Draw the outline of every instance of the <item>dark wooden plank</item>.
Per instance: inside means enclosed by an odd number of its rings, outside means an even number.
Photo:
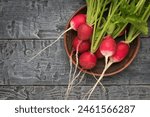
[[[3,0],[1,1],[0,2],[0,38],[27,38],[36,38],[38,33],[38,36],[42,38],[42,35],[46,35],[48,37],[55,37],[63,31],[66,24],[69,19],[74,12],[83,5],[85,4],[85,0],[50,0],[6,0],[8,1]]]
[[[150,90],[150,85],[144,85],[146,86],[139,85],[135,85],[129,86],[131,85],[127,86],[129,85],[126,85],[122,86],[110,86],[108,89],[107,95],[108,93],[108,99],[119,100],[125,100],[123,99],[128,100],[140,100],[144,99],[144,100],[148,99],[149,101],[150,97],[150,95],[149,88]]]
[[[50,40],[13,40],[1,40],[0,43],[0,84],[3,85],[61,85],[66,85],[68,81],[69,73],[69,63],[68,58],[64,49],[63,40],[59,41],[52,47],[48,49],[32,61],[29,63],[26,61],[38,52],[47,45],[51,43],[53,39]],[[103,81],[104,85],[119,84],[150,84],[149,76],[150,74],[150,69],[149,71],[150,65],[150,46],[149,48],[150,43],[149,38],[142,38],[141,41],[141,47],[138,55],[131,65],[126,69],[122,72],[118,74],[111,77],[104,78]],[[85,75],[85,80],[81,83],[83,84],[90,85],[94,83],[95,81],[93,77],[89,75]]]
[[[53,47],[48,49],[39,56],[29,63],[26,61],[30,58],[40,50],[53,41],[48,41],[32,41],[18,40],[14,41],[10,40],[12,41],[1,41],[0,43],[1,47],[0,62],[1,62],[0,67],[0,78],[1,84],[24,85],[45,84],[43,83],[50,84],[60,84],[66,82],[68,78],[68,70],[69,64],[65,61],[68,60],[63,46],[63,42],[61,41],[57,42]]]
[[[10,100],[30,100],[60,100],[65,99],[66,86],[26,86],[0,86],[0,99]],[[126,100],[133,100],[131,99],[137,100],[141,100],[150,99],[150,85],[132,85],[134,86],[127,85],[123,85],[121,86],[106,86],[106,92],[103,91],[101,87],[97,87],[95,91],[93,93],[90,99],[94,99],[101,100],[105,99],[106,100],[115,100],[119,99]],[[68,99],[72,100],[72,99],[76,100],[77,99],[83,99],[83,98],[87,92],[91,87],[89,86],[78,86],[72,90],[70,94]]]

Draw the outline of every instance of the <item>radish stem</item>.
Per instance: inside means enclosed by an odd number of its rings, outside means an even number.
[[[107,17],[107,20],[106,23],[104,25],[103,29],[101,31],[98,37],[98,39],[94,42],[93,47],[91,47],[91,51],[92,53],[95,53],[98,47],[99,47],[99,44],[101,40],[106,33],[106,31],[110,23],[111,19],[113,16],[114,15],[118,8],[120,6],[123,0],[120,1],[120,2],[118,2],[118,4],[112,7],[112,10],[111,9],[109,9],[109,12],[111,12],[111,14]],[[115,8],[113,9],[113,8]],[[111,11],[110,11],[111,10]],[[111,11],[112,11],[112,12]]]

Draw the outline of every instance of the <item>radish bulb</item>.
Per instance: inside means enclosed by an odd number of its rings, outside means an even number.
[[[89,40],[91,38],[93,31],[93,27],[88,25],[89,24],[83,23],[85,24],[80,25],[77,31],[77,32],[79,39],[84,40]]]
[[[117,46],[116,52],[111,58],[110,56],[110,61],[112,61],[114,63],[122,61],[127,55],[129,51],[129,44],[124,41],[122,41],[118,43]]]
[[[84,14],[79,14],[75,16],[71,19],[70,24],[70,28],[69,28],[66,30],[53,42],[38,52],[38,53],[28,60],[28,62],[32,61],[33,59],[39,55],[48,48],[50,47],[58,41],[64,34],[72,29],[76,31],[81,24],[86,23],[86,15]]]
[[[70,24],[70,28],[76,31],[77,31],[78,27],[86,22],[86,15],[84,14],[79,14],[75,16],[71,19]]]
[[[89,52],[85,52],[81,54],[79,58],[79,63],[82,68],[87,70],[90,69],[94,68],[96,65],[97,59],[95,55],[93,53]]]
[[[78,37],[75,37],[72,43],[73,49],[75,49],[75,51],[77,51],[77,46],[79,45],[78,52],[81,53],[88,51],[90,49],[90,42],[89,41],[83,41],[78,38]],[[79,44],[80,44],[80,45]]]

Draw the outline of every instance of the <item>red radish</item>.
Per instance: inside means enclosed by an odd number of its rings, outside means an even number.
[[[70,23],[70,27],[75,30],[77,30],[80,25],[84,23],[86,23],[86,15],[84,14],[79,14],[75,16],[71,19]]]
[[[79,53],[82,53],[87,51],[89,51],[90,48],[90,42],[89,41],[82,41],[82,40],[80,40],[78,37],[75,37],[72,43],[73,48],[77,51],[77,47],[78,47],[78,51]],[[79,47],[78,46],[79,46]]]
[[[105,37],[101,44],[99,50],[100,48],[100,51],[102,54],[103,55],[106,57],[106,56],[109,57],[113,55],[115,53],[116,49],[116,43],[114,39],[112,38],[114,37],[112,37],[109,35]]]
[[[111,57],[110,58],[113,63],[122,61],[127,55],[129,51],[129,47],[128,43],[127,43],[123,41],[122,41],[118,43],[117,46],[116,53]]]
[[[105,37],[103,41],[102,41],[99,50],[100,48],[100,51],[105,58],[105,67],[107,65],[108,57],[113,56],[111,55],[115,54],[116,50],[116,43],[112,36],[109,35]]]
[[[102,54],[105,58],[105,66],[103,71],[101,75],[98,79],[94,86],[92,86],[94,87],[90,89],[88,93],[89,95],[88,96],[88,100],[95,89],[98,84],[101,80],[103,78],[104,74],[106,71],[111,65],[113,63],[109,64],[111,63],[108,63],[108,57],[110,57],[115,54],[116,50],[116,43],[112,36],[108,35],[109,36],[105,36],[105,37],[101,43],[99,49]]]
[[[85,24],[80,25],[77,31],[78,37],[82,40],[89,40],[91,38],[93,31],[93,27],[88,25],[89,24],[83,23]]]
[[[81,24],[86,23],[86,15],[84,14],[79,14],[75,16],[71,19],[70,24],[70,28],[69,28],[66,30],[53,42],[40,51],[38,53],[28,60],[28,62],[32,61],[32,60],[44,51],[48,48],[50,47],[58,41],[64,34],[72,29],[76,31]]]
[[[96,66],[97,59],[95,55],[89,52],[85,52],[81,54],[79,58],[79,62],[80,66],[84,69],[91,69]]]
[[[104,58],[104,57],[100,51],[100,49],[98,49],[95,53],[96,57],[99,59]]]

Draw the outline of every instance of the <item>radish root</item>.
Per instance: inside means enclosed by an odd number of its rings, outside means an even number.
[[[106,92],[106,88],[104,86],[100,81],[99,83],[101,86],[104,92]],[[93,76],[97,82],[98,78],[96,78],[96,77],[93,73]]]
[[[79,81],[74,87],[78,86],[83,80],[85,75],[85,73],[83,73]]]
[[[74,77],[76,78],[74,78],[68,83],[68,87],[65,95],[65,99],[68,99],[70,93],[73,88],[74,88],[73,85],[76,79],[80,76],[81,72],[81,71]]]
[[[91,95],[95,89],[98,84],[102,79],[103,78],[106,71],[113,63],[112,61],[109,61],[108,64],[106,64],[104,69],[101,75],[98,79],[94,86],[88,91],[87,96],[88,94],[87,100],[89,100],[91,96]]]
[[[48,48],[52,46],[54,44],[67,32],[73,28],[71,27],[69,28],[62,33],[56,40],[44,48],[31,58],[26,62],[30,62],[44,51]]]
[[[69,79],[68,87],[65,95],[65,99],[67,99],[71,91],[75,80],[78,78],[79,75],[80,75],[81,71],[79,71],[79,73],[76,75],[77,72],[77,67],[78,67],[78,54],[79,53],[78,50],[79,50],[79,47],[81,43],[78,44],[78,46],[77,46],[76,54],[75,54],[76,64],[75,64],[75,70],[74,70],[73,76],[71,75],[72,74],[72,70],[70,70],[70,74],[69,75],[70,78]],[[72,60],[70,61],[70,66],[71,66],[71,68],[70,69],[72,69],[72,63],[71,62],[72,62]],[[71,57],[71,59],[73,58]],[[72,78],[71,78],[72,77]]]
[[[73,52],[75,51],[72,51],[69,57],[70,70],[69,73],[69,81],[67,91],[65,95],[66,95],[65,98],[66,100],[68,97],[68,90],[70,86],[72,74],[72,60]]]
[[[94,74],[92,74],[95,79],[102,87],[103,91],[106,92],[106,90],[102,83],[100,81],[98,82],[98,80]],[[83,100],[86,99],[86,98],[90,93],[92,90],[92,88],[84,95]],[[97,85],[98,85],[98,84],[97,83]]]
[[[79,62],[78,59],[78,53],[80,52],[78,52],[80,44],[82,43],[80,42],[77,47],[77,50],[75,56],[76,61],[75,70],[73,76],[73,80],[75,77],[75,75],[77,71],[78,63]]]
[[[74,51],[72,51],[69,57],[70,70],[69,73],[69,82],[71,82],[72,72],[72,56]]]

